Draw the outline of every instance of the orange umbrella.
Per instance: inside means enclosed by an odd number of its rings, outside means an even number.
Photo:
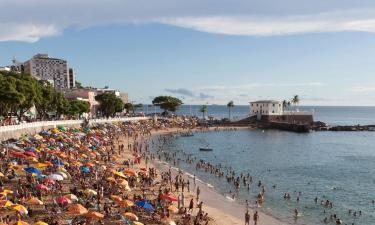
[[[123,199],[119,196],[115,195],[111,195],[111,199],[115,201],[116,202],[121,202]]]
[[[93,219],[97,219],[97,220],[105,218],[104,217],[104,215],[98,212],[92,211],[88,212],[86,215],[85,213],[85,217]]]
[[[123,212],[123,216],[124,216],[129,219],[133,221],[138,221],[138,218],[134,213],[128,212],[124,213]]]
[[[132,170],[128,168],[129,169],[125,169],[124,172],[126,175],[132,176],[136,176],[136,173]]]
[[[88,211],[88,210],[80,204],[75,204],[71,206],[68,209],[69,214],[76,215],[83,215],[89,212]]]
[[[134,202],[133,202],[129,200],[124,200],[120,202],[118,202],[118,203],[120,207],[125,208],[130,207],[134,205]]]
[[[48,225],[48,224],[42,221],[39,221],[33,224],[34,225]]]

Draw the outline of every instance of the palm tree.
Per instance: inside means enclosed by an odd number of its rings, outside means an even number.
[[[287,104],[288,104],[286,100],[283,100],[282,105],[283,111],[287,108]]]
[[[231,101],[230,102],[229,101],[227,105],[229,113],[229,118],[228,118],[230,121],[231,117],[231,113],[233,106],[234,108],[234,103],[235,102]]]
[[[200,111],[203,115],[203,119],[205,119],[205,113],[209,112],[208,111],[208,109],[207,105],[202,105],[200,109]]]
[[[296,95],[292,98],[291,102],[295,105],[293,106],[297,106],[299,104],[300,100],[298,95]]]
[[[291,102],[289,100],[287,103],[288,110],[290,110]]]

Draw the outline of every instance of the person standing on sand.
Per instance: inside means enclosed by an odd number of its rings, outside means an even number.
[[[245,214],[245,225],[250,225],[250,215],[248,209]]]
[[[194,207],[194,201],[192,197],[189,204],[189,212],[192,212]]]
[[[197,197],[196,195],[197,198],[197,201],[199,201],[200,189],[198,185],[196,193]]]
[[[259,218],[258,212],[256,211],[253,216],[254,225],[257,225]]]

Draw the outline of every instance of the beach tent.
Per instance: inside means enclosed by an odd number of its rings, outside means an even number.
[[[152,211],[154,211],[154,209],[152,205],[146,201],[139,201],[135,203],[137,204],[136,205],[145,209]]]

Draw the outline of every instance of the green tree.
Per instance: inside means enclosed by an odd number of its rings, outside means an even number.
[[[295,106],[297,106],[299,104],[300,100],[299,96],[297,95],[293,96],[293,98],[291,100],[292,104]]]
[[[114,116],[116,112],[120,112],[123,110],[124,106],[124,105],[123,101],[119,98],[112,92],[105,92],[105,93],[98,95],[94,99],[100,103],[100,105],[99,109],[103,116],[107,117]]]
[[[228,102],[227,106],[228,108],[229,118],[228,116],[229,121],[231,118],[232,108],[234,108],[234,103],[235,102],[232,101]]]
[[[80,82],[76,80],[75,83],[75,87],[78,88],[84,88],[81,82]]]
[[[175,97],[169,96],[159,96],[155,98],[154,98],[152,102],[153,105],[158,106],[165,111],[163,112],[166,113],[168,112],[166,111],[175,112],[179,109],[178,108],[184,103],[181,100]]]
[[[199,111],[202,113],[203,119],[205,119],[205,115],[208,111],[208,106],[206,105],[202,105]]]
[[[25,100],[25,96],[17,91],[16,86],[16,78],[13,77],[8,75],[9,74],[4,74],[0,73],[0,84],[1,82],[0,89],[0,112],[2,116],[8,116],[9,114],[13,115],[12,114],[17,111],[17,107],[22,104]]]
[[[72,116],[79,117],[84,113],[86,113],[90,112],[90,106],[89,102],[78,100],[71,100],[70,102],[69,100],[69,105],[68,107],[67,114]]]
[[[128,112],[132,111],[133,114],[135,114],[135,111],[140,108],[143,108],[143,104],[139,103],[140,104],[126,103],[125,102],[124,107],[127,111]]]

